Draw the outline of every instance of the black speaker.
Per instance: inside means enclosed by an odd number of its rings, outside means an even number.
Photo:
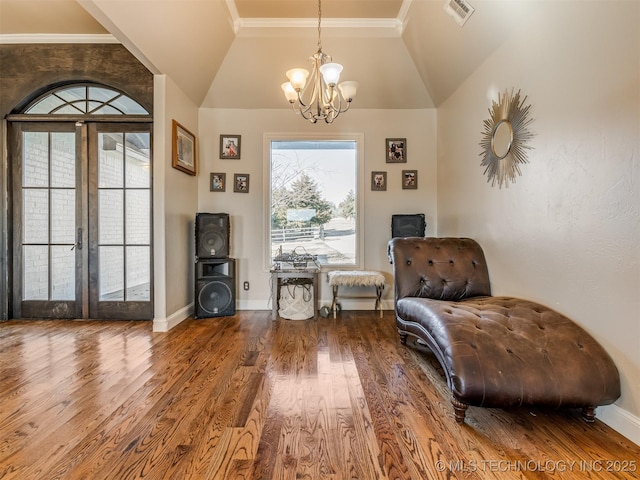
[[[424,237],[426,228],[425,215],[423,214],[396,214],[392,216],[392,223],[391,227],[392,231],[392,238],[401,237]]]
[[[195,244],[196,256],[199,260],[215,258],[226,258],[229,256],[230,236],[230,230],[229,215],[226,213],[197,213],[195,223]]]
[[[195,303],[195,318],[206,318],[233,315],[236,313],[236,291],[235,268],[235,259],[226,258],[228,259],[214,259],[196,262]]]

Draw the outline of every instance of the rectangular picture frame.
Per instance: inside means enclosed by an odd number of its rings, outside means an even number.
[[[387,171],[371,171],[371,191],[387,191]]]
[[[407,143],[406,138],[388,138],[385,140],[386,156],[386,163],[407,163],[407,150],[406,152]]]
[[[249,193],[250,178],[250,174],[234,174],[234,192],[241,193]]]
[[[174,119],[172,122],[172,167],[193,176],[197,175],[197,159],[196,136]]]
[[[226,188],[226,174],[221,172],[212,172],[210,175],[210,191],[215,192],[225,192]]]
[[[219,159],[241,159],[241,135],[229,134],[224,134],[220,136],[220,146]]]
[[[418,189],[418,170],[402,170],[402,189]]]

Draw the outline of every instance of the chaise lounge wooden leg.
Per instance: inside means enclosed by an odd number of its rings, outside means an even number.
[[[398,330],[398,331],[400,338],[400,342],[402,345],[406,345],[408,336],[407,332],[403,332],[405,331]]]
[[[463,403],[452,397],[451,400],[454,410],[454,416],[457,423],[463,423],[465,419],[466,413],[467,407],[468,409],[468,404]]]
[[[583,407],[582,412],[582,417],[586,422],[591,423],[595,422],[595,407],[587,406],[588,407]]]

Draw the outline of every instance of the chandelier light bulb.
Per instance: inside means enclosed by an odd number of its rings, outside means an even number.
[[[333,88],[338,82],[343,68],[341,64],[335,63],[324,63],[319,69],[326,84]]]
[[[286,98],[290,103],[294,103],[297,99],[297,93],[290,82],[286,82],[281,85],[282,89]]]
[[[359,86],[358,82],[352,81],[345,81],[337,85],[344,99],[349,102],[356,96],[357,90]]]
[[[290,82],[292,86],[295,90],[301,90],[305,87],[307,79],[309,75],[309,71],[301,68],[295,68],[286,72],[286,75]]]

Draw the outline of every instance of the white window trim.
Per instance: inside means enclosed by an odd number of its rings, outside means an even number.
[[[264,239],[263,258],[264,271],[268,272],[272,268],[271,259],[271,249],[270,235],[271,215],[270,209],[271,199],[271,172],[270,168],[271,162],[271,141],[289,141],[319,140],[326,141],[355,141],[357,146],[356,195],[357,201],[357,211],[356,234],[357,240],[355,265],[343,266],[338,265],[332,266],[323,266],[323,270],[349,269],[362,270],[364,263],[364,249],[365,245],[364,238],[364,198],[365,194],[364,185],[364,133],[334,133],[330,134],[314,133],[265,133],[263,139],[263,221],[262,238]]]

